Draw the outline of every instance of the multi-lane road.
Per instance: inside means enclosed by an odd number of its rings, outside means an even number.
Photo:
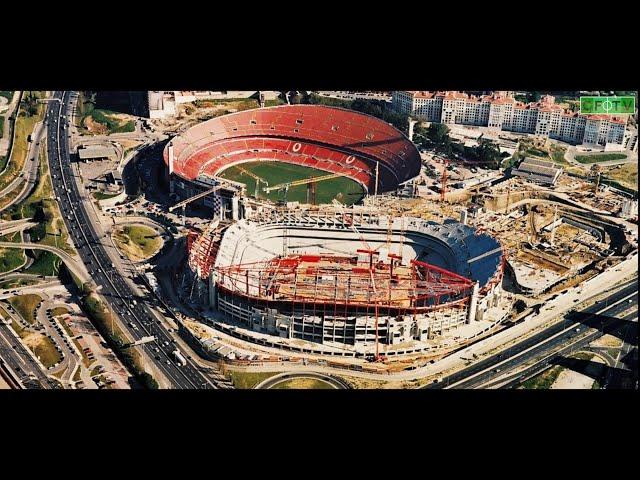
[[[59,384],[47,376],[43,367],[34,359],[33,355],[19,340],[8,325],[0,320],[0,368],[8,368],[16,376],[18,380],[25,388],[39,389],[46,388],[44,389],[60,388]]]
[[[56,91],[53,97],[61,101],[49,102],[47,115],[48,131],[47,141],[49,166],[53,179],[54,191],[72,240],[92,279],[98,287],[98,292],[105,298],[111,310],[120,320],[121,326],[134,341],[147,336],[154,336],[156,340],[137,347],[145,352],[147,359],[153,363],[156,369],[162,373],[174,388],[217,388],[188,357],[186,365],[181,366],[176,363],[172,353],[176,348],[175,341],[142,299],[137,299],[105,247],[90,218],[88,211],[90,207],[83,197],[71,167],[69,144],[68,120],[71,116],[73,92]]]
[[[506,372],[527,364],[562,346],[584,336],[584,330],[590,328],[600,329],[584,339],[592,342],[603,330],[607,333],[620,327],[627,319],[618,319],[612,318],[637,303],[638,282],[634,279],[602,300],[585,309],[567,314],[563,320],[524,340],[503,351],[475,363],[455,373],[443,378],[437,383],[429,385],[423,388],[472,388],[480,386],[498,377],[504,376]]]

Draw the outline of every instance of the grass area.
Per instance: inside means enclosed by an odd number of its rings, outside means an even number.
[[[56,200],[53,199],[54,195],[45,154],[42,149],[40,155],[39,178],[36,186],[31,195],[18,205],[14,206],[5,213],[12,219],[32,218],[40,223],[28,231],[32,242],[58,247],[70,254],[75,254],[74,249],[68,245],[68,233]],[[49,259],[45,257],[46,263],[45,270],[54,263]]]
[[[0,91],[0,97],[2,97],[6,98],[8,102],[11,102],[12,99],[14,94],[14,91]]]
[[[250,389],[254,388],[257,384],[277,374],[279,372],[254,372],[234,371],[230,371],[229,374],[232,381],[236,389]]]
[[[13,181],[22,169],[28,152],[29,144],[27,137],[31,134],[36,123],[42,120],[44,113],[44,104],[38,104],[35,115],[29,116],[24,108],[21,104],[15,124],[15,140],[12,148],[11,155],[6,171],[0,177],[0,189],[4,188],[12,181]],[[33,92],[37,98],[43,98],[46,92]]]
[[[331,385],[323,381],[317,379],[307,378],[295,378],[279,383],[272,388],[275,389],[294,389],[298,390],[305,389],[334,389]]]
[[[56,347],[53,341],[49,337],[38,332],[33,332],[23,328],[13,320],[11,326],[16,333],[21,338],[22,342],[40,361],[45,367],[49,368],[61,362],[63,358],[61,354]]]
[[[76,116],[76,126],[84,133],[89,133],[106,134],[132,132],[135,131],[135,124],[134,120],[127,120],[123,114],[104,109],[95,109],[95,102],[96,98],[95,94],[88,98],[84,92],[80,92],[78,98]]]
[[[133,132],[135,131],[135,122],[132,120],[124,121],[116,116],[121,114],[107,110],[95,109],[91,112],[90,116],[93,121],[102,125],[106,128],[106,134]]]
[[[21,181],[14,189],[0,198],[0,208],[4,208],[8,205],[19,195],[23,187],[25,182]],[[7,219],[11,219],[10,214],[6,211],[2,213],[2,218]]]
[[[76,371],[72,379],[73,382],[77,382],[81,380],[81,369],[79,366]]]
[[[33,352],[40,360],[44,366],[48,368],[53,366],[62,360],[61,356],[51,339],[45,336],[39,336],[37,343],[31,347]],[[29,344],[28,340],[24,341]]]
[[[93,192],[93,197],[98,200],[102,200],[109,199],[115,197],[121,193],[111,193],[97,192]]]
[[[115,242],[119,249],[125,253],[131,260],[138,261],[147,259],[154,255],[158,250],[162,243],[160,236],[154,229],[143,225],[125,225],[127,226],[117,228],[113,237]]]
[[[551,155],[554,162],[561,165],[565,164],[569,164],[568,163],[565,158],[566,149],[567,148],[556,145],[552,145],[551,148]]]
[[[68,314],[69,312],[69,310],[65,307],[56,307],[52,309],[51,312],[52,317],[60,316],[61,315]]]
[[[607,168],[605,174],[606,178],[613,180],[628,188],[638,191],[638,165],[637,161],[632,163],[627,163],[623,165],[619,165],[614,167],[604,167]]]
[[[277,99],[269,100],[265,100],[265,107],[268,107],[282,105],[287,103],[283,100],[279,98],[275,98]]]
[[[10,289],[37,284],[39,282],[35,280],[25,279],[17,279],[15,280],[11,280],[0,282],[0,289]]]
[[[532,148],[532,147],[525,150],[524,153],[527,156],[539,157],[543,157],[546,159],[548,156],[548,152],[536,148]]]
[[[0,248],[0,273],[8,272],[18,267],[24,263],[25,259],[24,252],[22,249],[8,248]],[[2,241],[19,242],[20,240],[19,233],[17,233],[0,238]]]
[[[586,164],[604,162],[620,160],[627,158],[627,154],[613,153],[601,153],[603,154],[581,155],[576,155],[575,160],[581,163]]]
[[[201,108],[210,108],[219,106],[223,106],[239,110],[245,110],[259,107],[259,100],[252,98],[231,98],[229,99],[198,99],[193,102],[196,107]]]
[[[564,367],[560,366],[554,366],[535,376],[522,383],[518,388],[523,389],[549,389],[564,369]]]
[[[256,180],[242,171],[241,169],[251,172],[266,181],[270,187],[286,182],[327,175],[328,172],[303,166],[280,162],[250,162],[228,168],[220,175],[224,178],[244,183],[247,187],[247,192],[250,196],[255,194]],[[364,189],[360,184],[346,177],[340,177],[316,183],[316,200],[317,204],[330,203],[334,198],[345,204],[349,205],[358,202],[364,194]],[[287,195],[287,201],[297,201],[307,203],[307,185],[300,185],[289,188]],[[272,191],[268,194],[262,191],[265,185],[261,181],[258,198],[266,198],[273,201],[284,199],[284,191]]]
[[[12,319],[12,327],[24,343],[40,360],[45,367],[51,367],[62,360],[62,358],[51,339],[40,333],[36,332],[31,332],[24,329],[14,321]]]
[[[10,298],[9,301],[13,307],[28,323],[33,324],[36,322],[35,314],[37,308],[42,301],[41,297],[35,294],[26,294],[24,295],[17,295]]]
[[[57,319],[59,324],[60,324],[69,337],[73,338],[75,336],[74,334],[68,325],[64,320],[64,319],[59,318],[61,319]],[[79,348],[80,352],[83,349]],[[73,341],[76,342],[76,340]]]
[[[57,276],[59,272],[62,261],[57,255],[47,251],[33,251],[37,255],[31,266],[24,270],[24,273],[51,276]]]

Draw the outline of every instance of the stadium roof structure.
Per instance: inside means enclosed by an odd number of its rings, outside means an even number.
[[[520,164],[517,169],[513,170],[513,175],[540,183],[554,185],[558,178],[562,172],[562,168],[557,168],[553,162],[530,157],[526,157]]]

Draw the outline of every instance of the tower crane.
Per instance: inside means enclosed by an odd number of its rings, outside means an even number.
[[[373,250],[362,234],[355,225],[353,221],[349,223],[351,228],[366,248],[356,250],[357,253],[365,253],[369,255],[369,268],[370,280],[373,292],[374,298],[375,322],[375,361],[380,361],[382,358],[379,353],[379,335],[378,331],[379,317],[377,295],[377,291],[373,269],[373,256],[378,254],[378,249]],[[346,212],[344,208],[344,205],[335,199],[331,202],[342,211],[343,219],[346,215]]]
[[[183,225],[185,220],[185,213],[186,205],[194,201],[207,196],[223,188],[234,188],[233,186],[224,183],[220,183],[220,184],[179,202],[168,209],[170,213],[179,208],[182,208]]]
[[[263,188],[264,192],[268,193],[275,190],[280,190],[287,189],[294,186],[305,185],[311,183],[316,183],[322,181],[328,180],[339,177],[344,176],[344,174],[340,173],[335,173],[333,174],[326,175],[288,182],[282,183],[274,186]]]
[[[241,173],[246,174],[251,177],[256,181],[255,192],[254,196],[255,196],[256,200],[258,197],[259,185],[261,181],[265,186],[269,187],[268,186],[268,182],[261,177],[254,173],[245,169],[237,164],[237,168]]]

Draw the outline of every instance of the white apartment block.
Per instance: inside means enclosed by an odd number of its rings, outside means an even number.
[[[493,129],[540,135],[574,144],[587,144],[625,148],[637,148],[637,134],[635,142],[628,134],[625,138],[626,120],[603,115],[584,116],[574,112],[565,111],[561,106],[555,104],[555,97],[546,95],[539,102],[527,104],[515,101],[510,92],[498,92],[477,97],[458,92],[397,91],[392,93],[392,105],[398,112],[412,115],[424,121],[489,127]]]
[[[630,129],[625,132],[623,143],[624,148],[632,152],[638,152],[638,133],[637,129]]]

